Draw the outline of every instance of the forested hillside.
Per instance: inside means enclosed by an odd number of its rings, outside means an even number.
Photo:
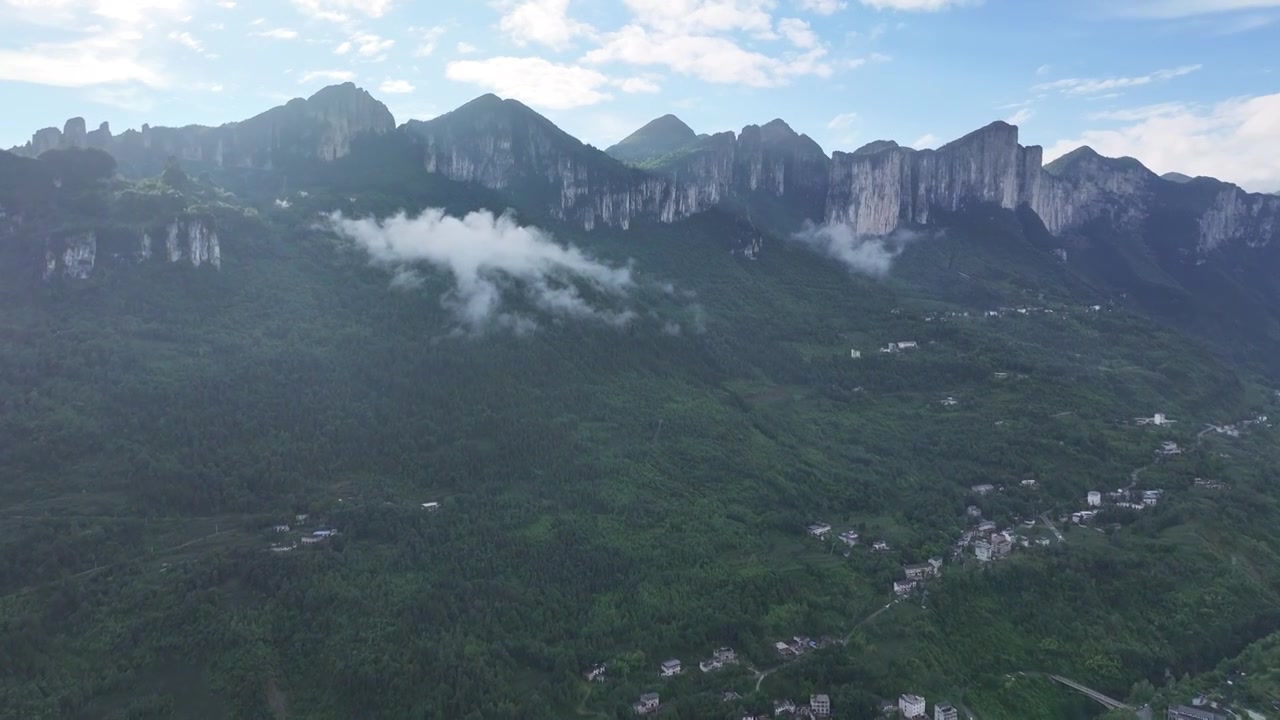
[[[854,272],[827,248],[715,209],[679,222],[587,231],[551,218],[542,202],[448,181],[422,171],[422,148],[401,135],[366,140],[339,162],[192,177],[176,162],[159,178],[129,183],[111,175],[98,154],[68,155],[82,180],[52,184],[59,155],[4,160],[0,335],[0,640],[0,718],[626,718],[641,692],[659,691],[665,718],[731,718],[772,710],[772,700],[829,693],[838,718],[874,718],[880,701],[909,691],[955,701],[980,718],[1095,717],[1103,708],[1018,672],[1062,674],[1124,699],[1134,684],[1206,671],[1280,627],[1280,540],[1274,429],[1258,416],[1280,413],[1271,387],[1055,259],[1034,216],[979,204],[947,215],[882,249],[887,273]],[[473,270],[432,246],[401,254],[387,217],[432,209],[476,227],[509,227],[472,211],[511,209],[509,236],[559,263],[550,272]],[[220,263],[140,257],[142,236],[197,218],[216,234]],[[969,505],[1000,527],[1022,528],[1029,545],[985,566],[956,542],[977,523]],[[1161,488],[1160,502],[1140,510],[1110,506],[1089,524],[1071,522],[1089,491]],[[905,564],[943,558],[942,576],[886,610]],[[98,261],[84,278],[66,274],[63,239],[95,232]],[[774,644],[798,635],[831,640],[823,648],[783,661]],[[703,674],[696,662],[728,644],[742,662]],[[808,536],[807,524],[860,533],[857,546]],[[463,310],[492,285],[497,309],[476,323]],[[684,674],[660,680],[659,662],[680,657]],[[583,670],[607,662],[605,683],[585,683]],[[1176,425],[1135,425],[1155,412],[1176,419]],[[337,534],[301,545],[318,528]],[[1201,433],[1207,423],[1245,430]],[[1183,452],[1156,457],[1166,440]],[[64,263],[46,279],[46,257]]]

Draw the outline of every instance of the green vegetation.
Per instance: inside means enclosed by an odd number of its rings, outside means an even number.
[[[95,177],[78,196],[106,212],[79,215],[53,196],[2,250],[15,258],[65,223],[133,232],[183,213],[207,214],[220,230],[222,270],[154,262],[104,263],[87,281],[46,283],[8,263],[0,329],[0,623],[0,718],[625,718],[640,692],[660,691],[668,718],[736,718],[777,698],[828,692],[840,717],[872,718],[878,700],[911,691],[957,702],[984,719],[1097,716],[1102,708],[1026,672],[1056,672],[1120,697],[1136,683],[1207,670],[1280,627],[1280,509],[1275,498],[1276,437],[1265,425],[1234,438],[1195,435],[1203,425],[1277,413],[1273,394],[1255,378],[1122,306],[1087,312],[1100,295],[1041,250],[1033,223],[982,207],[945,219],[948,230],[909,244],[889,280],[861,278],[801,247],[771,237],[757,261],[729,253],[733,219],[711,212],[676,225],[580,233],[526,210],[545,206],[420,176],[414,154],[390,140],[365,147],[362,158],[281,181],[266,175],[219,178],[238,197],[174,171],[136,185]],[[311,223],[320,210],[381,214],[438,205],[456,214],[504,202],[602,259],[635,262],[637,322],[626,328],[548,321],[536,334],[461,336],[439,298],[450,278],[431,271],[421,289],[391,290],[388,274]],[[1066,543],[1021,549],[991,568],[952,559],[924,597],[884,608],[902,564],[949,553],[972,503],[1000,523],[1079,508],[1087,490],[1120,488],[1142,466],[1141,485],[1167,491],[1157,508],[1066,531]],[[280,522],[341,531],[325,542],[284,553],[267,552]],[[771,645],[794,634],[850,639],[782,664]],[[819,520],[864,533],[862,548],[809,539],[804,525]],[[695,663],[723,644],[737,648],[744,665],[702,675]],[[1171,429],[1137,428],[1129,420],[1160,410],[1181,421]],[[1029,305],[1056,312],[987,318],[984,310]],[[1178,440],[1188,453],[1153,464],[1160,440]],[[686,675],[659,681],[658,662],[681,657]],[[582,670],[607,660],[609,681],[587,686]],[[920,348],[890,356],[876,348],[905,339]],[[988,481],[1006,490],[978,499],[968,489]],[[888,539],[893,552],[870,554],[868,540]],[[1224,481],[1219,491],[1195,487],[1197,476]],[[672,318],[693,330],[663,333]]]

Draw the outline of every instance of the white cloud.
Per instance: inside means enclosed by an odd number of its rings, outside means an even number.
[[[334,49],[335,54],[344,55],[349,53],[353,50],[362,57],[378,61],[387,59],[385,53],[395,44],[394,40],[383,38],[375,34],[363,32],[357,32]]]
[[[507,13],[502,16],[499,22],[499,29],[518,45],[539,44],[557,50],[564,50],[570,46],[575,37],[592,35],[595,31],[590,25],[571,19],[568,14],[569,0],[524,0],[516,4],[510,5]]]
[[[851,112],[838,114],[827,123],[827,128],[833,130],[838,130],[847,128],[853,124],[858,118],[857,113]]]
[[[342,70],[318,70],[304,73],[299,77],[298,84],[308,84],[319,80],[337,83],[347,82],[352,80],[356,77],[354,72]]]
[[[1082,145],[1088,145],[1106,156],[1134,156],[1158,174],[1175,171],[1193,176],[1206,175],[1233,182],[1253,191],[1273,191],[1280,186],[1280,98],[1279,94],[1235,98],[1209,107],[1171,103],[1108,113],[1107,119],[1129,123],[1117,128],[1088,130],[1073,138],[1063,140],[1045,150],[1046,160],[1050,160]]]
[[[275,28],[273,29],[254,33],[255,36],[270,38],[274,39],[289,40],[295,39],[299,36],[296,31],[286,28]]]
[[[843,0],[799,0],[799,7],[803,10],[815,13],[821,15],[831,15],[847,7],[847,3]]]
[[[1027,107],[1020,108],[1012,115],[1005,119],[1005,122],[1014,125],[1020,125],[1031,119],[1036,114],[1033,110]]]
[[[217,6],[224,9],[233,9],[238,5],[234,0],[218,0],[216,3]]]
[[[183,32],[171,31],[168,35],[169,39],[182,45],[198,53],[202,53],[204,49],[202,43],[196,38],[188,32]]]
[[[31,45],[18,50],[0,49],[0,80],[66,87],[85,87],[94,85],[136,83],[152,87],[164,87],[170,81],[159,68],[142,59],[139,46],[141,35],[128,31],[91,35],[79,40],[63,43],[46,43]]]
[[[629,267],[614,267],[596,260],[575,246],[559,244],[548,234],[535,227],[519,225],[511,215],[496,216],[487,211],[473,212],[461,218],[447,216],[441,209],[428,209],[415,218],[401,214],[379,221],[371,218],[351,219],[336,213],[327,218],[333,231],[366,250],[374,264],[392,270],[396,286],[411,288],[422,285],[413,268],[427,265],[450,274],[453,284],[440,300],[470,332],[479,332],[495,326],[530,330],[537,321],[505,308],[515,298],[552,317],[598,321],[613,325],[625,325],[635,317],[635,312],[617,307],[634,285]],[[593,291],[590,300],[581,293],[585,287]]]
[[[456,53],[465,55],[477,53],[480,50],[476,46],[466,42],[461,41],[456,44]]]
[[[446,68],[446,77],[452,80],[477,85],[503,96],[513,98],[537,107],[561,110],[593,105],[612,98],[600,90],[610,82],[606,76],[594,70],[574,65],[556,64],[539,57],[495,57],[484,60],[450,62]]]
[[[665,66],[678,73],[693,76],[708,82],[724,84],[740,84],[756,87],[771,87],[785,84],[796,76],[809,75],[828,77],[834,72],[833,66],[825,60],[826,50],[820,46],[801,53],[790,53],[777,58],[745,49],[729,38],[710,35],[673,35],[653,31],[638,25],[629,25],[616,32],[606,35],[604,43],[584,56],[585,62],[594,63],[620,62],[643,66]]]
[[[818,37],[813,31],[807,21],[794,18],[784,18],[778,22],[777,27],[778,32],[796,47],[807,49],[818,47],[820,43]]]
[[[610,84],[626,93],[658,93],[661,89],[660,85],[650,77],[638,76],[611,80]]]
[[[918,238],[918,234],[903,229],[885,237],[858,235],[848,224],[838,223],[818,226],[808,222],[804,229],[792,235],[792,239],[801,242],[816,252],[836,260],[852,272],[874,276],[882,276],[888,273],[894,260],[901,252],[906,243]]]
[[[1038,66],[1035,72],[1036,75],[1042,77],[1049,74],[1052,70],[1052,66],[1048,64],[1043,64]]]
[[[864,5],[879,10],[891,10],[913,12],[934,12],[956,7],[981,4],[982,0],[859,0]]]
[[[413,92],[415,88],[412,84],[405,80],[398,80],[386,79],[379,87],[380,92],[391,94],[405,94]]]
[[[1110,14],[1132,17],[1159,19],[1174,19],[1207,14],[1247,10],[1255,10],[1280,7],[1280,0],[1119,0],[1107,4]]]
[[[420,37],[419,43],[413,54],[414,57],[424,57],[429,56],[434,53],[439,39],[446,33],[446,28],[442,26],[434,26],[426,29],[411,28],[411,32],[417,33]]]
[[[764,38],[774,37],[771,11],[775,4],[774,0],[625,0],[635,23],[660,32],[672,34],[693,34],[709,32],[745,31]]]
[[[1094,95],[1122,89],[1146,85],[1159,81],[1165,81],[1190,74],[1201,69],[1202,65],[1196,64],[1158,70],[1143,76],[1122,76],[1103,78],[1066,78],[1034,85],[1032,89],[1038,91],[1057,91],[1067,95]]]
[[[909,146],[916,149],[925,149],[932,148],[938,141],[938,137],[931,133],[927,133],[917,139]]]
[[[353,13],[372,18],[379,18],[389,12],[394,4],[395,0],[292,0],[298,11],[312,18],[337,22],[347,22],[351,20]]]

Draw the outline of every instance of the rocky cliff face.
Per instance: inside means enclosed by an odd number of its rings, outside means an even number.
[[[171,155],[189,163],[201,163],[219,167],[271,168],[282,155],[330,161],[349,154],[353,139],[364,133],[385,133],[395,131],[395,120],[385,106],[351,83],[325,88],[307,99],[296,99],[247,120],[215,127],[193,126],[175,128],[143,126],[140,132],[131,130],[114,137],[105,122],[94,132],[86,132],[83,118],[70,119],[63,130],[48,128],[38,131],[29,143],[11,152],[35,158],[47,150],[88,147],[97,147],[111,153],[125,170],[136,167],[152,170]]]
[[[113,257],[111,252],[101,253],[98,232],[88,231],[57,238],[46,239],[43,278],[48,281],[60,278],[71,280],[86,280],[93,274],[101,257]],[[163,257],[169,263],[188,263],[193,267],[208,265],[216,269],[221,269],[221,248],[216,229],[208,222],[196,219],[171,221],[163,231],[164,244]],[[149,261],[156,252],[151,233],[143,232],[137,240],[136,250],[126,254],[141,262]]]

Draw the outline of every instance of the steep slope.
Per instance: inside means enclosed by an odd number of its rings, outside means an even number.
[[[648,123],[605,151],[609,155],[622,162],[634,165],[643,165],[679,150],[696,142],[699,138],[693,130],[675,115],[667,114]]]
[[[1182,173],[1176,172],[1169,172],[1159,176],[1163,179],[1171,182],[1182,183],[1190,182],[1193,178]]]
[[[17,154],[35,157],[48,150],[93,147],[108,151],[117,159],[123,172],[135,177],[157,174],[171,155],[196,167],[269,169],[291,157],[327,161],[347,155],[354,139],[365,133],[386,133],[395,130],[395,120],[383,104],[351,82],[324,88],[305,100],[297,98],[247,120],[211,127],[195,125],[177,128],[143,126],[140,132],[132,130],[113,136],[106,122],[97,130],[86,134],[83,118],[68,119],[63,131],[53,127],[37,131],[29,143],[12,151]]]

